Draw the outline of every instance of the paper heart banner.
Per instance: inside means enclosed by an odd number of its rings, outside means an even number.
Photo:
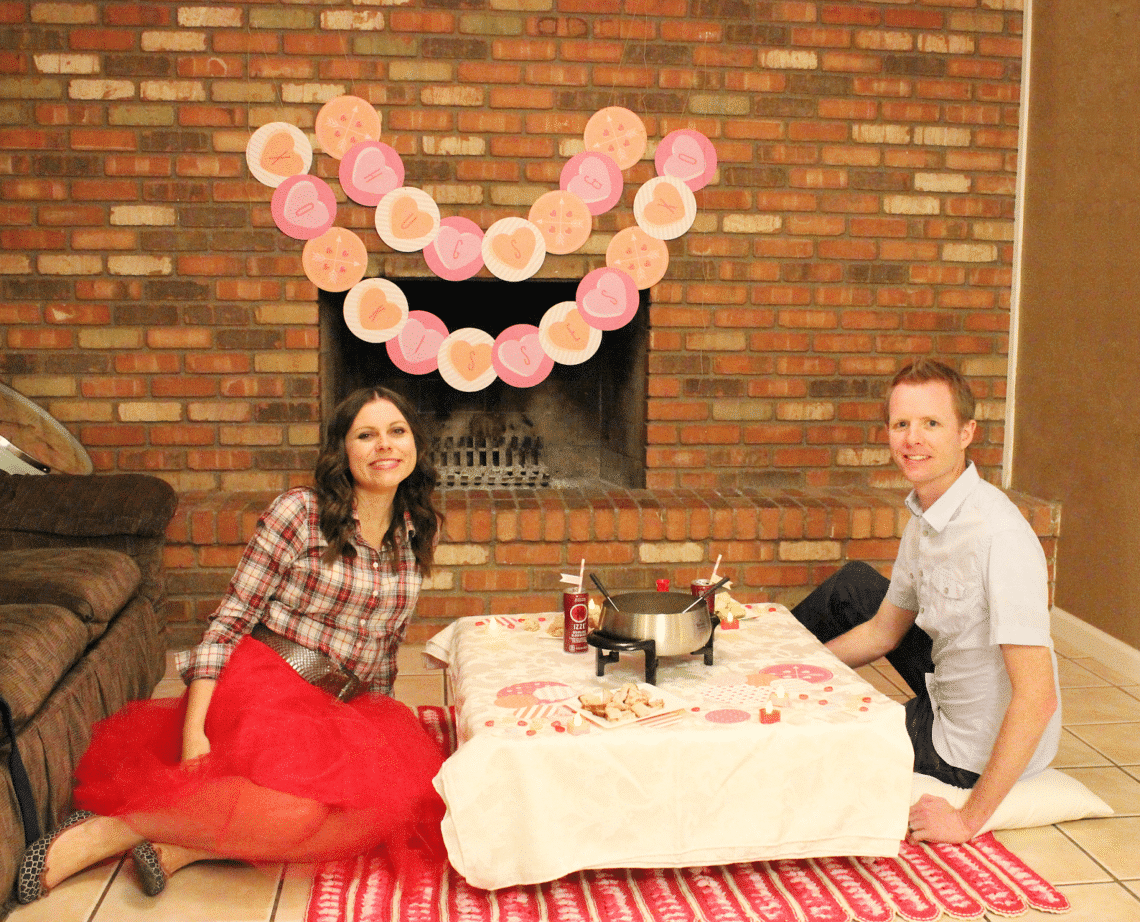
[[[386,194],[403,185],[405,170],[402,160],[394,148],[381,142],[368,139],[353,145],[341,160],[337,175],[347,196],[357,203],[374,208]]]
[[[588,120],[583,135],[586,150],[605,154],[612,158],[622,170],[628,169],[640,160],[647,147],[647,133],[644,123],[635,113],[623,107],[613,106],[598,111]]]
[[[278,228],[289,236],[297,239],[310,240],[322,235],[334,225],[337,209],[335,194],[329,185],[319,178],[305,174],[287,178],[275,189],[271,201],[271,213]]]
[[[539,229],[531,221],[519,218],[505,218],[494,222],[483,237],[482,246],[483,261],[492,274],[505,281],[516,282],[529,278],[537,272],[545,259],[546,251],[544,239]]]
[[[425,262],[438,277],[451,281],[462,281],[475,276],[484,265],[482,251],[483,231],[476,223],[464,217],[454,216],[442,219],[437,237],[423,249]]]
[[[394,283],[386,279],[376,278],[362,281],[353,286],[346,296],[343,307],[344,319],[351,332],[360,339],[372,343],[385,343],[398,336],[408,319],[409,314],[407,298],[402,290]]]
[[[659,176],[672,176],[686,183],[690,190],[695,192],[707,185],[715,175],[717,164],[716,150],[706,135],[692,129],[679,129],[668,134],[657,146],[654,157],[656,170]]]
[[[691,227],[696,215],[697,207],[694,194],[684,181],[672,176],[661,176],[649,180],[638,190],[634,203],[634,215],[639,227],[652,237],[662,240],[673,239],[683,234]]]
[[[397,336],[387,341],[386,347],[389,357],[398,369],[410,374],[423,375],[436,371],[439,366],[439,354],[443,343],[449,334],[447,327],[439,317],[428,311],[409,311],[407,320]]]
[[[638,289],[646,289],[651,287],[662,279],[668,267],[669,259],[668,248],[664,242],[648,234],[639,227],[630,227],[622,230],[615,234],[607,248],[606,261],[608,267],[621,269],[634,280]]]
[[[596,353],[602,342],[602,330],[589,325],[583,318],[575,301],[565,301],[554,305],[546,311],[539,325],[539,341],[544,351],[555,361],[561,364],[574,365],[583,363]]]
[[[287,122],[272,122],[258,128],[251,137],[246,148],[246,160],[251,173],[261,183],[276,188],[287,178],[309,172],[313,158],[313,150],[310,141],[299,128]]]
[[[306,275],[317,287],[330,292],[347,291],[362,279],[367,268],[368,255],[363,241],[353,232],[342,228],[334,227],[320,236],[306,242],[302,254],[302,266]]]
[[[492,350],[496,340],[483,330],[467,327],[454,331],[443,340],[438,350],[438,369],[445,382],[455,389],[466,392],[473,392],[487,388],[497,377],[492,361]]]
[[[546,379],[553,368],[554,360],[542,347],[539,328],[530,324],[516,324],[502,331],[495,340],[492,352],[492,360],[495,371],[504,382],[515,387],[531,387]]]
[[[386,194],[377,207],[375,215],[375,225],[382,240],[396,251],[407,252],[421,250],[435,239],[441,224],[439,208],[432,197],[422,190],[410,187],[400,187]]]
[[[605,267],[590,271],[577,286],[575,303],[580,316],[585,323],[598,330],[611,331],[625,326],[635,315],[640,303],[638,287],[633,277],[619,268]]]
[[[562,190],[544,193],[533,204],[527,217],[538,228],[543,238],[547,252],[562,255],[577,251],[589,238],[592,228],[592,216],[585,203],[577,196],[567,191]]]
[[[381,128],[381,118],[373,106],[368,101],[358,97],[345,95],[333,98],[324,104],[316,116],[315,131],[318,140],[327,153],[340,160],[351,147],[364,140],[379,140]]]
[[[560,174],[560,188],[577,196],[584,202],[592,215],[597,216],[609,210],[620,200],[624,185],[622,173],[616,162],[606,154],[595,151],[586,151],[574,155],[564,166]]]

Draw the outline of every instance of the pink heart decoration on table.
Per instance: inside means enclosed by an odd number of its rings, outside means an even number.
[[[694,179],[705,173],[706,163],[704,152],[698,142],[692,137],[685,135],[681,135],[674,139],[670,156],[666,158],[663,173],[686,181]]]
[[[439,348],[446,337],[443,333],[437,330],[427,328],[421,321],[410,317],[398,337],[401,350],[406,360],[412,364],[416,364],[427,361],[438,354]]]
[[[463,232],[446,225],[441,225],[439,232],[433,245],[440,260],[446,268],[453,270],[467,265],[480,256],[482,242],[478,235],[468,232]]]
[[[331,223],[332,218],[327,207],[320,200],[316,189],[308,183],[298,183],[288,188],[283,209],[285,217],[295,225],[308,230],[313,230]]]

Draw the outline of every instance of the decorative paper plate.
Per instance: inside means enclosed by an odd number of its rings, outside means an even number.
[[[251,137],[246,149],[246,160],[251,173],[257,180],[268,186],[277,187],[285,179],[308,172],[312,164],[313,150],[309,139],[299,128],[287,122],[271,122],[257,129]]]
[[[695,192],[707,185],[714,177],[717,165],[717,153],[710,140],[702,133],[689,129],[681,129],[669,133],[658,145],[654,157],[656,170],[659,176],[671,176],[684,181],[691,191]]]
[[[578,196],[586,204],[592,215],[597,216],[611,209],[620,200],[624,185],[621,169],[611,157],[598,151],[586,151],[574,155],[565,165],[560,174],[560,188]]]
[[[628,169],[640,160],[647,147],[647,133],[644,123],[636,114],[625,108],[614,106],[597,111],[588,121],[584,133],[585,150],[604,153],[613,159],[622,170]]]
[[[385,143],[368,139],[352,146],[343,157],[338,168],[338,176],[342,187],[347,196],[357,203],[374,208],[386,194],[402,186],[405,174],[404,164],[397,151]]]
[[[616,330],[626,325],[635,315],[640,303],[637,283],[630,274],[619,268],[604,267],[590,271],[580,282],[576,290],[576,303],[582,319],[591,327],[605,331]]]
[[[480,329],[468,327],[454,331],[442,342],[438,354],[438,369],[445,382],[459,391],[472,392],[484,389],[496,379],[496,373],[492,363],[492,351],[495,341],[489,334]]]
[[[517,282],[533,276],[541,266],[545,258],[546,250],[543,235],[531,221],[515,217],[507,217],[494,222],[483,237],[482,246],[483,260],[489,270],[497,277],[506,281]]]
[[[547,252],[561,255],[573,252],[580,248],[590,236],[592,228],[592,216],[585,202],[575,194],[565,190],[549,192],[539,197],[532,206],[528,218],[540,230]]]
[[[381,129],[381,117],[368,101],[358,97],[345,95],[331,99],[323,106],[316,116],[315,125],[316,136],[325,151],[335,158],[340,159],[357,143],[367,140],[379,140]]]
[[[554,305],[545,313],[539,325],[540,344],[545,352],[558,363],[569,365],[582,364],[596,353],[602,342],[602,330],[585,323],[575,301],[565,301]]]
[[[375,278],[362,281],[352,287],[344,301],[343,313],[346,324],[354,335],[360,339],[372,343],[388,342],[397,336],[407,322],[409,314],[407,298],[402,290],[388,279]]]
[[[367,268],[368,254],[363,241],[354,232],[334,226],[322,235],[307,242],[302,252],[302,265],[306,275],[317,287],[330,292],[346,291],[362,280]]]
[[[411,252],[422,249],[434,240],[439,231],[441,220],[438,206],[429,194],[417,188],[401,187],[385,195],[376,208],[375,225],[383,241],[394,249],[403,252]]]
[[[680,179],[670,176],[660,176],[647,181],[637,192],[634,203],[634,214],[639,227],[652,237],[661,240],[673,239],[682,235],[690,228],[696,216],[697,208],[695,197],[690,188]]]
[[[303,240],[311,240],[323,234],[333,226],[337,211],[336,197],[331,187],[323,180],[314,176],[304,174],[287,178],[277,186],[271,200],[271,213],[279,229],[290,237]]]
[[[668,248],[663,241],[649,235],[639,227],[631,227],[620,231],[612,238],[606,253],[606,262],[608,267],[621,269],[634,279],[638,289],[650,288],[664,277],[668,267],[669,257]]]
[[[516,324],[505,329],[495,338],[492,353],[492,361],[495,371],[502,380],[514,387],[531,387],[546,379],[553,368],[554,359],[546,353],[541,344],[539,328],[531,324]]]
[[[581,706],[576,695],[562,703],[592,723],[606,729],[612,729],[637,725],[651,725],[658,722],[664,722],[663,718],[675,719],[678,712],[685,711],[691,707],[691,703],[668,691],[647,683],[637,683],[638,687],[653,698],[660,698],[664,703],[664,708],[644,717],[614,722],[609,721],[605,718],[594,715]],[[600,688],[591,688],[582,693],[595,692]]]
[[[484,266],[482,251],[483,231],[474,221],[464,217],[452,216],[441,220],[439,231],[434,240],[423,249],[425,261],[431,270],[439,277],[449,281],[463,281],[476,275]]]
[[[407,373],[421,375],[436,371],[439,365],[438,356],[442,344],[449,334],[446,324],[437,316],[429,312],[416,310],[408,313],[407,319],[397,336],[387,341],[386,347],[389,357],[398,368]]]

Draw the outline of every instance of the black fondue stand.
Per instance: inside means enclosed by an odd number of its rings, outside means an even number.
[[[645,658],[645,682],[655,686],[658,661],[655,640],[651,638],[643,640],[633,640],[608,634],[599,630],[594,630],[587,635],[587,643],[596,648],[596,676],[604,677],[606,664],[619,662],[621,653],[633,653],[644,650]],[[714,640],[716,629],[721,619],[715,614],[710,616],[712,627],[708,641],[699,649],[694,651],[689,655],[702,655],[706,666],[712,666],[714,662]]]

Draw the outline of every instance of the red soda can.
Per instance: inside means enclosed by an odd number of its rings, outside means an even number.
[[[564,628],[563,632],[564,640],[564,651],[571,653],[582,653],[588,650],[587,637],[589,631],[588,616],[588,604],[589,596],[587,592],[566,590],[563,595]]]
[[[698,578],[691,581],[691,594],[696,597],[707,591],[712,584],[711,580],[703,578]],[[707,597],[706,602],[710,617],[715,614],[715,592]]]

